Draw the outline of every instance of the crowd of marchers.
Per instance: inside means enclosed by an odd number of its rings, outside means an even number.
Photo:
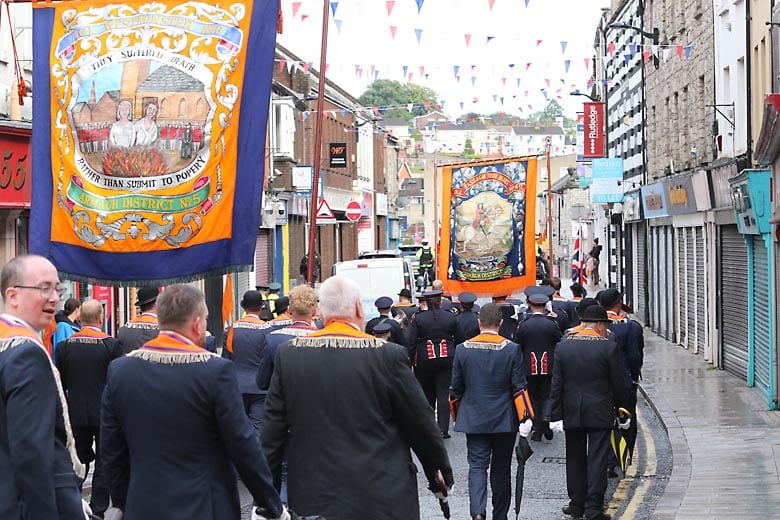
[[[316,290],[301,284],[282,297],[278,283],[246,292],[241,300],[242,316],[226,330],[221,346],[206,331],[208,310],[203,294],[191,284],[138,289],[139,316],[120,328],[116,339],[104,333],[102,305],[97,300],[67,301],[57,317],[62,289],[55,266],[42,256],[24,255],[8,261],[0,274],[4,310],[0,320],[0,487],[0,518],[49,520],[93,518],[238,520],[241,516],[238,477],[253,498],[252,519],[318,518],[332,520],[420,518],[415,453],[429,488],[444,508],[455,480],[445,444],[452,416],[455,431],[465,432],[469,467],[467,481],[472,519],[486,519],[489,470],[494,520],[506,519],[511,503],[510,461],[516,443],[539,442],[565,432],[568,496],[563,512],[576,518],[601,519],[608,475],[627,462],[611,454],[609,436],[614,427],[625,430],[629,462],[636,434],[636,390],[642,367],[642,328],[628,316],[619,291],[610,288],[589,299],[577,283],[571,300],[561,297],[557,278],[524,290],[525,302],[498,295],[480,307],[474,294],[463,292],[453,301],[443,295],[439,281],[415,303],[408,289],[375,300],[380,315],[366,323],[359,286],[345,277],[331,276]],[[93,470],[89,502],[82,498],[82,486],[91,466]],[[627,417],[616,422],[617,409]]]

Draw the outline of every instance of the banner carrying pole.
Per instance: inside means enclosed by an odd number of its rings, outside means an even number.
[[[551,167],[551,144],[552,140],[550,136],[547,136],[545,140],[546,144],[546,157],[547,179],[547,228],[548,250],[548,265],[550,266],[548,274],[552,277],[553,254],[552,235],[552,212]]]
[[[326,65],[328,25],[330,4],[329,0],[323,0],[323,13],[319,75],[318,82],[318,97],[315,130],[312,190],[309,233],[309,241],[307,273],[307,281],[310,286],[314,287],[313,273],[315,256],[316,218],[318,199],[318,192],[321,162],[322,131],[324,111],[324,95],[326,83],[325,73]]]

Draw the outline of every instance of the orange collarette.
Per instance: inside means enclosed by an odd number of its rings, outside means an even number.
[[[334,336],[358,338],[370,338],[374,339],[374,336],[367,334],[360,330],[353,324],[343,320],[337,319],[333,319],[328,321],[323,329],[314,332],[307,337],[330,337]]]
[[[496,343],[501,343],[508,340],[502,336],[495,333],[489,332],[484,332],[468,340],[470,342]]]

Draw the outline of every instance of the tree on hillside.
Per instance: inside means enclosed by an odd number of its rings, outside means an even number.
[[[368,89],[357,99],[362,105],[372,107],[395,107],[384,111],[383,116],[388,117],[397,117],[410,121],[413,117],[426,114],[434,109],[434,105],[438,104],[436,92],[429,88],[411,83],[403,84],[397,81],[383,79],[372,82]],[[414,105],[411,112],[407,109],[410,103]],[[425,108],[425,103],[429,103],[429,109]]]
[[[568,128],[576,126],[576,122],[572,119],[566,117],[563,113],[563,107],[554,99],[550,101],[545,109],[539,112],[530,113],[527,123],[530,126],[551,126],[556,124],[558,118],[563,117],[563,128]]]

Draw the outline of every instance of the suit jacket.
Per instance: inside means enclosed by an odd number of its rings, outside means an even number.
[[[496,334],[490,333],[483,333],[456,347],[450,390],[450,396],[454,399],[461,399],[459,410],[455,424],[455,430],[470,434],[483,434],[516,432],[518,428],[518,419],[513,400],[514,393],[527,386],[522,364],[523,357],[518,345]]]
[[[120,327],[117,333],[117,337],[122,351],[126,354],[140,347],[150,340],[156,337],[159,332],[156,315],[149,313],[145,313]]]
[[[288,492],[290,506],[300,515],[319,514],[328,519],[347,520],[419,520],[419,510],[415,465],[411,457],[410,448],[416,453],[430,482],[434,482],[435,469],[441,469],[447,483],[452,483],[452,472],[439,429],[420,386],[409,368],[406,351],[401,346],[381,341],[340,322],[331,322],[324,329],[288,342],[279,347],[266,403],[266,413],[262,437],[272,471],[278,479],[284,453],[288,455]]]
[[[234,467],[258,504],[266,506],[275,517],[281,514],[281,502],[275,490],[258,438],[245,413],[233,363],[185,341],[178,346],[173,341],[183,337],[163,331],[160,336],[134,352],[111,363],[102,405],[101,445],[104,468],[115,506],[123,510],[126,520],[238,520],[242,517]]]
[[[62,409],[52,369],[45,350],[30,340],[15,340],[12,345],[6,342],[0,343],[0,476],[0,517],[4,520],[81,520],[84,514],[80,512],[80,497],[77,480],[66,445],[66,433]]]
[[[73,427],[99,427],[101,398],[106,381],[108,366],[112,360],[122,355],[121,348],[116,340],[96,329],[85,327],[57,346],[56,366],[60,372],[63,389],[66,393],[70,420]]]
[[[456,324],[455,341],[456,345],[464,342],[467,340],[479,335],[480,331],[478,321],[478,314],[470,310],[468,311],[462,311],[456,318]]]
[[[259,394],[266,393],[258,388],[255,381],[261,358],[266,347],[265,334],[270,326],[255,316],[249,315],[234,323],[225,336],[225,345],[222,352],[223,357],[233,360],[236,367],[239,389],[242,394]]]
[[[288,326],[270,331],[265,337],[266,343],[266,347],[263,351],[258,371],[256,377],[256,384],[263,392],[267,392],[273,371],[277,352],[279,347],[286,342],[294,338],[307,335],[318,329],[317,325],[301,322],[294,322]]]
[[[608,311],[608,316],[611,320],[608,326],[611,332],[611,337],[617,344],[622,366],[623,382],[627,388],[631,388],[633,383],[638,381],[641,377],[641,370],[643,363],[643,358],[644,340],[642,326],[637,322],[625,316],[620,316]]]
[[[519,324],[516,331],[515,340],[522,350],[524,357],[524,364],[526,368],[526,376],[548,376],[552,374],[556,345],[563,335],[554,320],[542,314],[529,314],[524,321]]]
[[[407,342],[410,353],[410,359],[416,360],[415,365],[421,367],[443,367],[450,366],[454,356],[456,321],[455,316],[450,312],[440,309],[423,311],[415,314],[411,322],[407,336]]]
[[[389,340],[390,342],[402,345],[406,345],[406,338],[403,330],[398,322],[390,316],[378,316],[368,321],[365,329],[366,333],[373,335],[373,328],[380,323],[385,323],[389,324],[391,328]]]
[[[612,341],[586,330],[558,343],[556,350],[551,389],[551,421],[563,420],[564,428],[612,428],[616,407],[625,406],[628,401],[627,391],[621,381],[621,367],[616,344]]]

